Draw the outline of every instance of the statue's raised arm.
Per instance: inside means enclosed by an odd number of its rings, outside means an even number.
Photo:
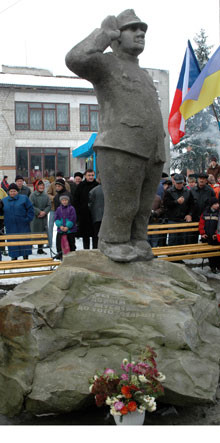
[[[101,27],[96,29],[86,38],[69,51],[66,57],[66,63],[70,70],[81,77],[90,80],[94,87],[99,105],[99,131],[95,141],[94,148],[97,153],[97,164],[101,179],[104,194],[105,206],[104,214],[99,235],[99,249],[112,260],[124,262],[136,260],[150,260],[153,256],[150,246],[147,240],[147,227],[153,201],[161,175],[165,159],[164,138],[163,124],[156,91],[152,80],[147,71],[139,67],[138,56],[144,51],[147,25],[138,18],[132,8],[124,11],[116,17],[110,15],[102,22]],[[111,51],[105,51],[110,45]]]

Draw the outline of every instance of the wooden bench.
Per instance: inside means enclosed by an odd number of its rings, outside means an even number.
[[[27,259],[10,261],[6,260],[0,261],[0,279],[16,278],[21,277],[37,276],[46,275],[52,273],[61,262],[60,260],[55,260],[51,257],[41,257],[37,258],[31,258]],[[19,246],[47,245],[49,246],[48,236],[47,233],[42,233],[36,234],[29,233],[25,234],[16,234],[0,235],[0,247]],[[33,270],[34,267],[37,270]]]
[[[202,258],[202,259],[216,256],[220,256],[220,245],[210,245],[207,243],[198,242],[200,243],[195,243],[183,245],[171,246],[154,247],[152,250],[153,254],[159,259],[170,261],[188,260],[193,259]],[[193,233],[198,232],[198,222],[187,223],[149,225],[148,226],[148,236],[155,234],[156,235],[166,234],[167,235],[170,233],[184,233],[182,232]]]

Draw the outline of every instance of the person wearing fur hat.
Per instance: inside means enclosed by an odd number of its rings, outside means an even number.
[[[75,174],[74,172],[74,177],[70,177],[68,181],[67,181],[70,187],[70,191],[72,196],[72,200],[74,201],[75,195],[76,190],[78,185],[82,182],[83,176],[84,175],[80,172],[76,172]]]
[[[48,226],[48,230],[49,244],[52,248],[53,234],[54,219],[55,213],[54,200],[56,193],[56,189],[55,184],[56,180],[62,179],[65,183],[66,190],[70,192],[70,188],[69,184],[65,181],[63,172],[61,171],[57,171],[56,175],[56,179],[51,183],[47,190],[47,194],[48,194],[51,201],[51,210],[49,215]]]
[[[19,194],[26,195],[28,196],[26,197],[29,197],[31,193],[31,191],[29,187],[25,185],[24,184],[24,179],[21,175],[17,175],[15,178],[15,182],[19,189]]]
[[[31,233],[30,224],[34,217],[34,209],[32,204],[29,198],[25,195],[19,194],[19,190],[18,186],[14,183],[9,185],[8,192],[9,195],[2,200],[3,209],[4,217],[4,222],[6,230],[6,234],[10,234]],[[20,246],[8,246],[9,255],[13,260],[17,260],[18,256],[23,256],[24,259],[28,259],[28,257],[32,252],[31,246]]]
[[[217,181],[217,177],[220,172],[220,166],[217,162],[217,158],[214,156],[213,155],[210,159],[209,169],[208,167],[207,172],[208,176],[210,174],[214,176],[215,180],[216,181]]]
[[[75,243],[75,234],[77,230],[76,219],[76,212],[74,207],[70,203],[70,197],[69,193],[62,193],[59,197],[60,204],[55,212],[55,223],[57,227],[57,234],[56,241],[57,253],[56,258],[62,259],[63,252],[62,249],[62,236],[66,233],[70,251],[75,251],[76,248]]]
[[[200,217],[199,226],[199,232],[201,236],[202,241],[212,245],[218,245],[217,236],[217,229],[219,214],[219,203],[217,197],[212,197],[209,202],[209,204],[204,211]],[[209,257],[209,263],[211,270],[215,274],[220,272],[220,257]]]
[[[49,196],[44,192],[45,186],[43,180],[38,180],[35,184],[35,191],[31,194],[30,199],[33,205],[34,209],[34,218],[31,223],[31,232],[36,233],[42,233],[47,232],[47,216],[49,213],[51,208],[51,204]],[[42,245],[38,245],[38,249],[37,254],[47,254],[44,250]]]

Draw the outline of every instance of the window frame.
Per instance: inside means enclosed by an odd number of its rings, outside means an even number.
[[[16,101],[15,104],[15,130],[24,131],[36,131],[57,132],[63,131],[65,132],[70,131],[70,104],[68,103],[64,103],[58,102],[60,103],[46,102],[39,102],[35,101],[31,102],[27,101]],[[17,123],[16,118],[16,105],[19,104],[26,104],[27,106],[27,123]],[[55,113],[55,129],[45,129],[44,126],[44,111],[48,111],[49,110],[53,110]],[[30,116],[31,110],[35,110],[33,109],[42,111],[41,112],[41,129],[32,129],[31,127]],[[58,123],[58,109],[59,105],[66,105],[67,107],[68,114],[67,115],[67,123],[63,124],[62,123]],[[19,128],[19,125],[22,126],[26,124],[28,128]],[[66,129],[62,128],[62,126],[68,128]],[[47,107],[51,104],[51,108]],[[36,107],[33,106],[36,105]],[[45,107],[43,106],[46,105]]]
[[[81,103],[80,106],[80,131],[87,132],[98,132],[99,127],[96,128],[98,129],[92,129],[91,124],[91,114],[93,113],[97,113],[99,117],[99,106],[97,103],[89,104],[85,103]],[[87,106],[88,122],[89,123],[85,125],[81,123],[81,107],[83,106]],[[94,105],[97,109],[91,109]],[[87,127],[89,127],[89,129],[84,129]],[[98,121],[99,123],[99,120]]]
[[[44,175],[45,169],[45,157],[46,155],[50,155],[50,150],[52,155],[54,155],[55,159],[55,170],[61,170],[60,165],[58,165],[58,157],[59,151],[65,151],[67,155],[68,163],[67,172],[67,176],[64,177],[67,178],[70,176],[71,158],[71,148],[69,147],[40,147],[21,146],[23,147],[17,146],[15,151],[16,155],[16,175],[21,173],[19,170],[18,166],[19,166],[18,160],[19,152],[20,151],[22,150],[26,152],[27,158],[27,172],[28,170],[27,182],[28,184],[32,184],[31,179],[31,155],[35,154],[34,150],[35,150],[39,149],[41,151],[36,154],[41,155],[42,159],[42,171]]]

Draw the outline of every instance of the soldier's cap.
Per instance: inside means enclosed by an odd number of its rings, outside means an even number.
[[[177,183],[183,183],[184,181],[184,176],[181,174],[175,174],[174,177],[175,183],[179,184]]]
[[[132,9],[127,9],[119,14],[116,18],[118,26],[118,29],[122,31],[123,30],[133,25],[139,24],[145,33],[147,31],[148,25],[140,20],[136,15],[134,10]]]

